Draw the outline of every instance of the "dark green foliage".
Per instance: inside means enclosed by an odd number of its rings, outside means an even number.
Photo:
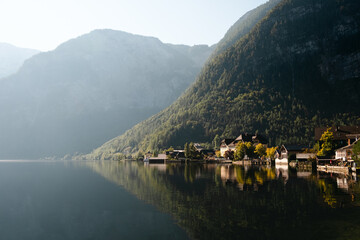
[[[221,139],[219,135],[217,134],[214,138],[212,142],[212,145],[213,149],[218,150],[220,147]]]
[[[278,4],[282,0],[271,0],[246,13],[229,29],[222,40],[217,44],[215,49],[212,55],[213,57],[223,52],[230,47],[235,43],[242,37],[249,33],[254,26],[264,17],[265,17],[270,10]]]
[[[229,150],[225,152],[224,155],[225,159],[234,160],[235,158],[234,152]]]
[[[201,155],[196,149],[193,142],[189,143],[191,144],[185,143],[184,147],[185,153],[185,157],[189,159],[200,159],[201,157]]]
[[[360,2],[354,0],[330,1],[310,0],[287,0],[282,2],[246,35],[221,54],[214,57],[208,61],[197,80],[177,101],[168,108],[131,129],[121,136],[107,143],[87,157],[103,159],[108,148],[116,152],[146,150],[156,147],[165,148],[171,145],[183,145],[186,141],[203,142],[211,142],[217,134],[222,138],[235,137],[244,132],[265,134],[269,139],[270,145],[291,144],[313,144],[314,128],[320,126],[360,124],[360,96],[359,65],[360,46],[358,40],[360,17]],[[130,142],[136,143],[130,147]]]
[[[355,143],[353,147],[353,156],[354,154],[353,158],[357,161],[357,164],[360,164],[360,141],[359,141]]]

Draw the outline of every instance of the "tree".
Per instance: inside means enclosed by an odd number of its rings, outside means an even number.
[[[136,159],[138,160],[142,160],[144,155],[144,153],[140,151],[137,153]]]
[[[165,151],[169,152],[173,152],[174,150],[174,148],[172,146]]]
[[[333,154],[334,150],[334,144],[333,142],[334,138],[333,133],[331,130],[331,128],[328,128],[322,135],[320,139],[321,145],[321,147],[317,154],[319,156],[328,156]]]
[[[358,141],[354,144],[353,149],[353,158],[359,165],[360,163],[359,159],[360,161],[359,155],[360,157],[360,141]]]
[[[244,159],[245,156],[247,151],[247,147],[245,143],[244,142],[240,142],[236,147],[236,151],[234,155],[234,159],[236,160],[240,160]]]
[[[250,142],[245,142],[245,143],[247,150],[246,149],[246,154],[249,158],[253,158],[255,155],[255,149],[254,145]]]
[[[186,142],[184,146],[185,157],[187,158],[191,158],[191,156],[189,155],[191,155],[190,151],[189,144]]]
[[[255,152],[254,153],[261,158],[265,156],[266,156],[266,148],[263,144],[259,143],[260,144],[257,144],[255,148]]]
[[[234,160],[234,152],[230,150],[227,150],[224,155],[225,158],[230,160]]]
[[[267,148],[266,151],[266,156],[271,159],[274,159],[276,150],[277,150],[277,147],[273,147],[271,148]]]
[[[192,142],[189,144],[190,158],[195,159],[200,159],[201,157],[200,151],[199,153],[195,147],[193,142]]]
[[[197,151],[194,145],[195,144],[191,142],[190,144],[186,143],[185,144],[184,149],[185,153],[185,157],[191,159],[197,159],[201,158],[201,154]]]
[[[217,150],[219,149],[220,144],[221,140],[218,134],[214,137],[214,138],[212,142],[213,146],[214,149]]]

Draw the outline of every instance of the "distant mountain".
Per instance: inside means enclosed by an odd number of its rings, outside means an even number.
[[[139,151],[162,149],[172,146],[183,147],[185,142],[211,142],[216,135],[223,137],[234,137],[243,132],[264,134],[270,139],[270,145],[286,143],[313,143],[314,127],[338,124],[344,125],[359,124],[360,120],[360,2],[356,0],[326,0],[283,0],[273,9],[247,34],[222,53],[209,59],[195,83],[172,105],[158,114],[140,123],[122,135],[104,144],[85,157],[100,159],[115,158],[117,153],[133,154]]]
[[[107,30],[97,30],[90,33],[71,40],[61,45],[53,51],[36,55],[27,61],[17,73],[0,82],[0,157],[15,158],[24,157],[31,158],[49,156],[78,152],[87,152],[104,142],[122,133],[138,122],[143,120],[171,104],[194,80],[204,62],[211,53],[212,49],[206,46],[180,46],[165,44],[155,38],[135,35],[119,31]]]
[[[0,79],[8,76],[14,73],[19,69],[26,59],[28,59],[34,55],[40,52],[41,51],[31,49],[21,48],[5,43],[0,43]]]

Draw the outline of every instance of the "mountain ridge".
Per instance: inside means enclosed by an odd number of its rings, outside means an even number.
[[[89,151],[103,142],[116,136],[140,121],[163,109],[176,99],[188,85],[192,83],[212,49],[203,45],[200,50],[202,57],[192,56],[191,47],[184,46],[180,48],[164,43],[153,37],[146,37],[108,29],[106,30],[96,30],[62,44],[53,51],[39,54],[26,61],[17,73],[0,81],[0,105],[2,121],[0,125],[0,157],[5,158],[62,156],[68,153]],[[19,151],[18,146],[22,146]]]
[[[271,145],[278,145],[284,143],[299,143],[312,144],[313,130],[318,125],[349,124],[358,124],[360,120],[358,106],[360,102],[359,70],[360,48],[358,42],[359,34],[360,4],[353,0],[334,1],[292,0],[285,0],[280,3],[252,29],[250,33],[241,38],[223,53],[209,59],[195,82],[178,100],[165,110],[135,126],[124,134],[106,143],[85,158],[100,159],[116,158],[119,153],[128,154],[166,148],[171,146],[182,147],[185,142],[211,142],[216,135],[223,137],[233,137],[242,132],[262,133],[268,137]]]
[[[12,74],[16,73],[16,72],[26,60],[39,53],[40,53],[40,51],[33,49],[17,47],[11,44],[7,43],[0,43],[0,79],[7,77]]]

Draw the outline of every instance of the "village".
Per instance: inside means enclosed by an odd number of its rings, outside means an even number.
[[[270,147],[269,148],[267,138],[259,134],[254,134],[242,133],[236,139],[230,138],[222,139],[218,149],[207,149],[198,143],[186,143],[183,149],[173,149],[172,147],[159,154],[148,152],[143,156],[143,161],[150,164],[155,163],[188,162],[219,163],[242,165],[267,165],[299,167],[299,166],[319,171],[348,174],[350,172],[359,171],[360,149],[360,126],[338,126],[329,128],[325,127],[315,128],[314,135],[315,142],[314,146],[284,144],[280,146]]]

